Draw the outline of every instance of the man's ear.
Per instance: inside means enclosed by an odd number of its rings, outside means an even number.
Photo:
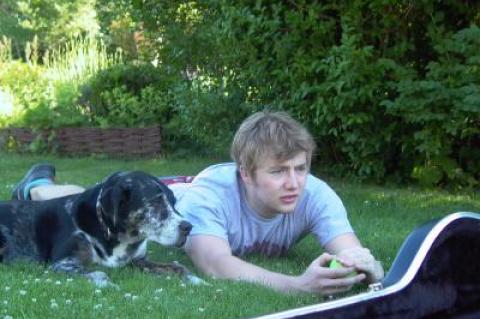
[[[245,167],[246,166],[240,165],[239,169],[240,175],[242,179],[242,181],[246,184],[252,184],[253,182],[252,176],[251,175]]]

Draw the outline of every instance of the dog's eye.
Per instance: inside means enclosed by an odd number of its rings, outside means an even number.
[[[151,197],[148,197],[142,201],[146,204],[153,205],[155,206],[158,205],[163,201],[162,198],[162,194],[158,194]]]

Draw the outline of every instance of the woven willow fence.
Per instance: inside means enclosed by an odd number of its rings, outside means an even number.
[[[158,127],[148,127],[146,128],[110,128],[106,129],[96,128],[63,128],[48,130],[36,130],[25,128],[8,128],[0,130],[0,148],[7,148],[13,145],[19,150],[24,149],[33,143],[45,145],[50,149],[52,149],[61,154],[71,155],[80,154],[84,155],[93,154],[105,154],[113,156],[126,157],[138,156],[139,157],[150,157],[161,153],[161,129]]]

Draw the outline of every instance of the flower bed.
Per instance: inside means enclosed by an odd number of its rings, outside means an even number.
[[[47,130],[35,130],[27,128],[7,128],[0,131],[0,147],[3,148],[13,143],[17,146],[17,149],[25,149],[25,147],[34,143],[41,143],[48,146],[48,149],[53,149],[61,154],[69,155],[82,154],[86,155],[91,154],[104,154],[123,157],[140,156],[145,157],[157,155],[161,152],[161,129],[158,127],[136,128],[90,128],[83,127],[79,128],[63,128]]]

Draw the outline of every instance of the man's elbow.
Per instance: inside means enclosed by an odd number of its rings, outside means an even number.
[[[208,256],[207,254],[191,253],[187,252],[193,263],[197,269],[206,274],[212,277],[220,279],[230,279],[229,273],[227,270],[227,259],[231,256],[225,255],[227,254]]]

